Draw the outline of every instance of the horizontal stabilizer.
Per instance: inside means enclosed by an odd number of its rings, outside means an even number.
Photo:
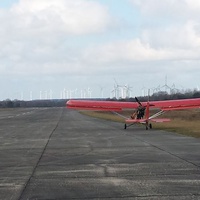
[[[146,123],[147,120],[145,119],[128,119],[124,121],[127,123]],[[170,119],[166,118],[159,118],[155,119],[156,118],[152,119],[148,119],[150,120],[148,121],[155,122],[159,123],[166,122],[172,121]]]
[[[158,119],[153,118],[155,119],[150,119],[150,121],[160,123],[165,122],[167,122],[172,121],[170,119],[166,118],[156,118]]]
[[[127,123],[146,123],[146,120],[144,119],[128,119],[124,121]]]

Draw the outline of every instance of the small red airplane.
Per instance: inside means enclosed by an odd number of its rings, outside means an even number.
[[[108,101],[104,101],[82,100],[71,100],[67,101],[66,106],[67,104],[67,108],[81,110],[107,111],[111,111],[126,119],[125,120],[124,130],[125,129],[134,124],[141,124],[145,125],[146,129],[147,130],[152,128],[152,126],[151,122],[168,122],[171,120],[167,118],[155,118],[163,114],[167,111],[179,110],[188,109],[200,108],[200,98],[189,99],[175,100],[157,101],[153,101],[141,102],[135,97],[136,102],[130,102]],[[127,109],[135,109],[135,112],[130,116],[132,117],[128,118],[118,113],[120,111],[124,110]],[[150,108],[159,109],[159,112],[151,116],[150,115]]]

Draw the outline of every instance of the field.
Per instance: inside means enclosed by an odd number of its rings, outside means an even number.
[[[170,122],[162,123],[153,123],[153,128],[156,129],[160,129],[170,131],[189,136],[200,138],[200,109],[194,109],[196,110],[191,109],[193,110],[170,111],[166,112],[165,114],[160,117],[163,118],[170,118],[171,120]],[[106,112],[86,111],[81,111],[81,113],[94,117],[124,123],[124,119],[119,116],[114,114],[110,112]],[[128,117],[132,114],[129,110],[125,112],[124,112],[119,113]],[[155,111],[151,111],[151,114],[155,113]]]

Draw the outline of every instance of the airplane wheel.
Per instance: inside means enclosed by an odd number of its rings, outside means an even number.
[[[124,126],[124,129],[128,128],[127,127],[126,123]]]
[[[149,124],[149,128],[152,129],[152,124]]]

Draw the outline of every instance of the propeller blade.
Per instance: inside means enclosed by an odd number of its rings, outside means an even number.
[[[141,106],[142,106],[141,102],[139,101],[137,97],[135,97],[136,102]]]

